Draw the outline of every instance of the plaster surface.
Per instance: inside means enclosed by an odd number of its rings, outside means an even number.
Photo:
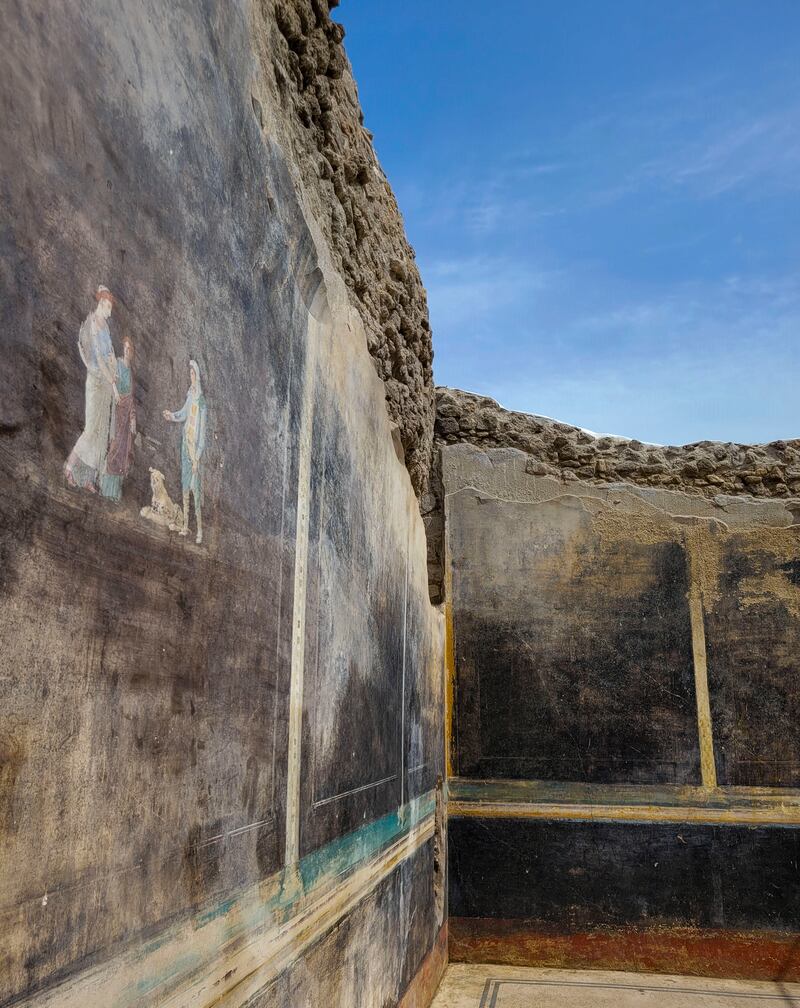
[[[2,155],[0,457],[0,1004],[116,1006],[243,1004],[285,981],[305,999],[336,997],[371,1008],[397,1000],[430,954],[443,925],[444,850],[436,790],[441,774],[442,617],[428,603],[423,524],[358,306],[303,179],[280,91],[262,57],[265,35],[286,34],[273,4],[198,2],[168,7],[148,0],[130,5],[10,3],[6,12],[0,151]],[[327,69],[344,69],[327,13],[308,7],[306,28],[329,41]],[[344,969],[334,989],[327,979],[338,962],[361,962],[370,935],[370,979]],[[121,443],[119,473],[107,463]]]
[[[450,713],[450,958],[536,965],[579,965],[764,978],[798,979],[800,780],[797,773],[798,588],[796,570],[800,530],[790,501],[731,495],[704,496],[662,486],[589,482],[533,473],[524,451],[461,444],[442,447]]]

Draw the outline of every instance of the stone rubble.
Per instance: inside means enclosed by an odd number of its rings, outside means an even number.
[[[374,151],[371,133],[365,128],[357,90],[343,45],[344,28],[329,17],[338,0],[274,0],[274,19],[270,12],[271,0],[261,0],[263,28],[269,32],[268,45],[280,108],[287,110],[287,132],[304,189],[364,323],[371,355],[385,387],[389,416],[396,425],[413,486],[421,494],[429,472],[434,420],[433,355],[426,296],[396,201]]]
[[[567,481],[579,479],[594,482],[630,482],[641,485],[666,487],[713,497],[719,494],[749,494],[756,497],[790,497],[800,493],[800,439],[775,441],[761,446],[705,441],[679,446],[662,446],[614,436],[596,436],[576,427],[536,415],[507,411],[490,398],[441,386],[436,391],[436,413],[435,436],[438,445],[468,442],[479,447],[512,447],[532,455],[527,470],[530,474],[558,476]]]
[[[792,498],[800,495],[800,439],[781,440],[762,445],[744,445],[728,442],[703,441],[681,446],[660,446],[615,436],[596,436],[583,429],[540,416],[505,410],[493,399],[456,389],[437,386],[434,457],[428,489],[420,501],[428,538],[429,579],[432,602],[442,601],[443,521],[439,452],[443,445],[466,443],[485,448],[514,448],[531,455],[525,470],[533,475],[557,477],[567,483],[580,480],[595,483],[627,483],[676,490],[712,498],[719,495],[746,495],[762,498]]]

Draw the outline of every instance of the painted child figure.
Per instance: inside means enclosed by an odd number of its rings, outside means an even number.
[[[193,498],[197,525],[196,544],[202,543],[202,494],[201,461],[205,446],[207,419],[207,405],[202,390],[198,364],[192,359],[189,363],[190,385],[184,405],[180,410],[173,412],[163,410],[164,419],[171,422],[182,422],[184,426],[181,447],[181,470],[183,497],[183,525],[178,534],[184,536],[188,535],[189,515],[189,498],[191,493]]]
[[[112,410],[111,438],[106,458],[104,471],[100,479],[100,494],[116,502],[120,502],[123,481],[129,472],[133,463],[134,453],[134,440],[136,436],[136,416],[133,392],[133,373],[132,368],[134,351],[131,339],[126,336],[123,341],[123,356],[117,359],[116,386],[117,398]]]

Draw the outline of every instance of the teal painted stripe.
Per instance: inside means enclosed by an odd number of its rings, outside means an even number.
[[[351,872],[405,835],[435,812],[435,791],[431,791],[399,808],[322,847],[303,858],[298,865],[283,869],[278,875],[278,885],[274,897],[258,903],[241,896],[225,899],[195,916],[191,924],[198,929],[218,919],[230,916],[223,943],[270,924],[283,924],[292,918],[299,901],[317,889]],[[199,972],[206,964],[196,952],[172,960],[169,966],[155,975],[141,978],[131,992],[135,998],[143,996],[181,977],[185,979],[193,973]],[[147,952],[154,952],[170,940],[170,935],[163,935],[147,944]],[[137,1004],[124,997],[117,1004]],[[212,951],[215,957],[218,952],[218,945]]]
[[[284,868],[278,875],[278,886],[275,895],[255,906],[247,901],[244,906],[235,906],[239,901],[226,900],[195,919],[198,926],[229,914],[232,909],[236,909],[226,934],[226,940],[232,940],[244,931],[256,930],[271,922],[278,925],[288,922],[294,915],[297,903],[316,889],[330,883],[354,870],[403,836],[435,811],[435,791],[431,791],[378,819],[366,824],[358,829],[335,840],[304,857],[297,865]]]
[[[225,915],[235,906],[237,899],[234,897],[225,900],[201,914],[196,916],[195,921],[197,926],[201,927],[208,923]]]
[[[425,795],[343,837],[336,840],[303,858],[298,866],[304,892],[308,892],[323,880],[328,880],[348,872],[399,838],[432,813],[435,808],[435,792],[430,792]]]

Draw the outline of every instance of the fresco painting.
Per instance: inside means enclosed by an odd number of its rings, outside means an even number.
[[[108,287],[100,284],[95,293],[96,305],[81,325],[78,338],[78,352],[86,371],[84,429],[64,465],[64,475],[69,486],[92,493],[118,504],[122,498],[124,480],[133,467],[136,455],[137,413],[134,383],[134,347],[132,339],[126,335],[122,341],[122,356],[115,355],[109,323],[115,299]],[[202,494],[202,468],[208,430],[208,406],[201,382],[199,365],[193,358],[188,365],[188,389],[184,403],[177,411],[162,410],[162,420],[182,425],[179,460],[183,507],[175,504],[170,497],[163,472],[150,466],[151,503],[140,508],[140,516],[183,537],[189,535],[190,501],[193,506],[196,527],[195,544],[203,543]]]
[[[150,466],[151,504],[141,508],[140,515],[158,525],[176,532],[183,528],[183,510],[171,498],[166,488],[164,474],[159,470]]]
[[[190,384],[184,404],[179,410],[172,412],[166,409],[162,412],[164,419],[170,422],[183,424],[181,444],[181,478],[183,498],[183,523],[178,530],[179,535],[188,536],[190,494],[193,501],[196,523],[196,543],[201,544],[203,539],[202,526],[202,484],[201,463],[205,447],[208,411],[200,379],[199,367],[196,361],[189,360],[189,380]]]
[[[713,501],[661,489],[582,484],[529,473],[524,452],[463,445],[443,449],[453,683],[449,842],[450,955],[457,961],[492,961],[534,966],[577,965],[601,969],[645,969],[730,976],[800,978],[796,939],[799,892],[800,794],[797,788],[798,635],[797,526],[782,503],[730,497]],[[718,772],[709,774],[701,755],[707,744]],[[710,695],[710,718],[700,698]]]
[[[664,519],[629,517],[623,533],[607,518],[606,511],[572,498],[529,503],[487,499],[486,495],[465,489],[451,496],[449,508],[455,630],[457,769],[460,777],[583,781],[601,784],[700,784],[685,548]],[[605,602],[613,589],[614,606]]]
[[[133,344],[129,336],[123,339],[123,356],[116,359],[116,380],[114,386],[114,398],[112,405],[109,446],[103,473],[100,480],[100,494],[118,503],[121,498],[123,481],[132,467],[134,456],[134,446],[136,434],[136,411],[133,390],[133,365],[134,355]]]
[[[0,196],[0,302],[4,310],[0,412],[0,766],[0,1005],[70,1008],[243,1005],[282,976],[320,991],[336,967],[374,953],[374,997],[400,998],[442,929],[443,846],[434,826],[442,712],[422,709],[435,695],[442,620],[428,602],[423,525],[408,472],[396,453],[382,385],[344,281],[310,220],[283,137],[255,117],[251,93],[258,89],[266,122],[277,104],[259,77],[249,9],[202,0],[171,12],[147,1],[118,8],[88,0],[79,19],[71,7],[33,1],[10,10],[6,63],[1,81],[0,153],[9,168]],[[289,772],[291,689],[307,644],[310,654],[300,705],[320,712]],[[359,977],[341,974],[343,1003],[359,1004]],[[296,634],[303,575],[308,583],[306,637]],[[300,494],[304,450],[316,465],[310,487]],[[213,87],[197,86],[215,60],[225,63]],[[364,928],[353,913],[365,900],[375,905]],[[319,292],[327,292],[328,316],[313,322]],[[297,561],[307,544],[312,527],[309,571]],[[288,795],[303,795],[293,821]],[[293,828],[300,834],[296,853],[286,843]],[[413,765],[402,755],[405,732]]]
[[[65,476],[70,485],[96,494],[100,488],[105,471],[111,433],[113,407],[119,400],[117,360],[113,348],[108,321],[112,313],[114,299],[110,289],[100,284],[95,293],[96,305],[83,322],[78,335],[78,351],[86,370],[85,391],[85,426],[65,464]]]

